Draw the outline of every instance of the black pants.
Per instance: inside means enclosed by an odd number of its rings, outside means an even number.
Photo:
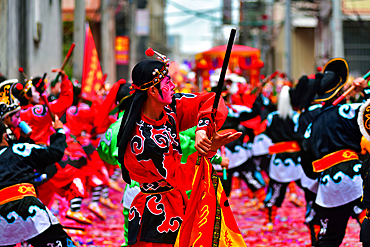
[[[363,244],[364,247],[370,247],[370,220],[367,218],[365,218],[361,226],[360,236],[360,240]]]
[[[239,172],[239,177],[243,179],[243,181],[247,184],[248,188],[252,190],[252,192],[254,192],[261,188],[265,188],[265,183],[260,172],[256,170],[256,167],[254,163],[250,158],[246,162],[241,165],[237,167],[233,168],[227,170],[227,180],[223,180],[222,177],[220,179],[226,195],[227,197],[230,195],[232,183],[232,177],[235,172]]]
[[[27,240],[27,244],[28,243],[35,247],[55,247],[59,246],[68,247],[73,247],[77,246],[74,243],[64,230],[60,224],[56,224],[51,226],[45,231],[31,239]],[[13,247],[13,245],[9,245],[11,246],[2,246],[5,247]]]
[[[356,200],[341,206],[337,207],[329,208],[325,208],[318,205],[316,206],[316,210],[317,216],[320,221],[320,233],[319,231],[316,247],[338,247],[342,243],[345,233],[348,221],[351,214],[353,210],[353,207],[357,204],[359,199]]]

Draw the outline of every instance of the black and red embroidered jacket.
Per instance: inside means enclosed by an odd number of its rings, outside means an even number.
[[[157,121],[150,119],[141,112],[141,119],[137,122],[130,141],[125,152],[124,161],[131,178],[141,184],[141,191],[132,202],[129,217],[129,246],[137,242],[138,233],[141,225],[140,240],[148,242],[165,243],[174,244],[180,226],[183,220],[187,198],[185,190],[190,190],[195,168],[195,163],[180,164],[182,154],[180,143],[179,132],[195,126],[199,129],[206,129],[212,123],[211,116],[212,107],[215,97],[215,93],[198,93],[196,94],[174,94],[172,103],[165,107],[161,119]],[[218,130],[223,124],[227,115],[227,109],[221,97],[215,121]]]

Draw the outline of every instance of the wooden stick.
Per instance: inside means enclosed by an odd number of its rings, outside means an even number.
[[[73,42],[70,48],[63,61],[62,65],[60,69],[63,70],[73,51],[75,47],[75,45]],[[59,79],[61,73],[59,72],[55,78],[54,81],[52,81],[51,85],[52,87],[56,84]]]
[[[21,66],[19,69],[20,74],[21,72],[24,77],[25,77],[26,81],[28,81],[28,78],[24,71],[24,70]]]
[[[47,97],[45,94],[42,94],[42,97],[44,101],[50,115],[52,119],[52,121],[55,121],[55,115],[51,110]]]
[[[222,87],[223,87],[227,68],[228,66],[229,60],[231,53],[232,47],[233,45],[236,32],[236,29],[232,28],[231,31],[229,38],[227,47],[225,55],[223,62],[223,65],[221,70],[220,77],[218,82],[216,94],[212,110],[213,112],[212,117],[214,121],[216,116],[219,100],[221,96]]]
[[[355,86],[353,85],[348,89],[339,97],[334,101],[332,105],[334,106],[338,104],[350,93],[355,89]],[[368,79],[370,75],[370,71],[368,71],[363,77],[364,80]]]
[[[75,47],[75,43],[72,43],[72,44],[67,54],[66,53],[66,57],[65,57],[61,67],[61,70],[63,70],[72,53]]]
[[[104,84],[104,82],[105,82],[107,77],[107,73],[106,72],[103,76],[102,80],[102,84]]]

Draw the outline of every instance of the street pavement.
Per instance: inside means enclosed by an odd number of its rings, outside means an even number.
[[[251,208],[247,208],[244,203],[249,200],[246,192],[240,196],[233,193],[229,199],[235,218],[246,243],[250,247],[274,246],[279,247],[310,246],[310,241],[308,229],[303,223],[305,211],[305,207],[296,207],[286,199],[281,208],[277,211],[276,223],[272,232],[265,232],[261,230],[262,225],[264,221],[264,215],[262,211]],[[85,227],[84,235],[71,235],[78,246],[107,246],[118,247],[124,242],[123,233],[123,225],[124,221],[122,213],[123,206],[121,205],[122,193],[110,189],[110,199],[118,206],[117,210],[102,207],[108,218],[104,221],[95,217],[92,225]],[[362,246],[359,240],[359,233],[360,229],[358,224],[355,220],[350,219],[347,229],[345,238],[341,246],[345,246],[358,247]],[[87,209],[88,200],[84,200],[82,210],[86,214],[93,216]],[[300,200],[304,200],[304,196],[302,191],[298,188],[298,196]],[[124,182],[120,180],[119,184],[124,188]],[[246,187],[242,182],[242,190],[246,191]]]

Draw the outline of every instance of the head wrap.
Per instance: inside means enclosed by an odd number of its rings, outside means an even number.
[[[35,88],[40,94],[41,96],[44,93],[46,88],[45,87],[45,82],[44,78],[40,77],[34,77],[36,78],[32,78],[32,83],[35,87]]]
[[[318,73],[311,79],[305,75],[300,78],[298,83],[294,89],[293,87],[290,91],[291,104],[293,107],[297,107],[301,110],[303,109],[307,109],[311,104],[314,99],[317,92],[320,86],[321,78],[322,80],[323,75],[322,73]]]
[[[9,115],[18,111],[21,110],[20,104],[18,100],[13,96],[12,91],[13,87],[18,83],[18,79],[13,79],[9,80],[6,80],[0,83],[0,113],[1,119],[3,119]]]
[[[28,81],[19,82],[16,84],[14,86],[12,90],[13,95],[19,100],[21,105],[27,105],[28,103],[28,99],[26,98],[26,94],[28,97],[32,97],[32,91],[31,89],[33,85],[32,80],[26,80]]]
[[[157,60],[144,60],[135,65],[132,71],[132,86],[129,88],[134,89],[131,93],[131,96],[126,99],[125,106],[125,111],[117,138],[118,154],[118,159],[121,165],[123,179],[126,183],[130,183],[131,181],[129,174],[124,164],[124,155],[128,144],[131,138],[133,130],[137,120],[140,118],[142,104],[147,98],[147,90],[152,86],[156,85],[162,81],[169,72],[168,70],[169,64],[169,59],[150,48],[146,51],[146,55],[150,56],[157,55]]]

